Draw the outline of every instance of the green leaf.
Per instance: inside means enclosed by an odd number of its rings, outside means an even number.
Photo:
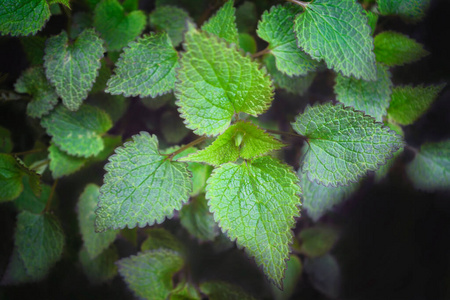
[[[145,132],[141,132],[140,134],[133,136],[133,141],[125,143],[123,147],[117,148],[114,155],[109,158],[109,162],[105,167],[107,172],[105,176],[99,199],[98,208],[96,212],[97,216],[95,223],[97,232],[105,231],[109,228],[124,228],[127,224],[129,228],[133,228],[137,225],[141,227],[162,222],[166,217],[170,218],[175,210],[181,209],[182,204],[188,200],[192,187],[189,171],[186,164],[168,160],[166,156],[161,155],[158,150],[158,141],[156,136],[151,136]]]
[[[122,94],[126,96],[139,96],[143,97],[148,96],[155,97],[167,93],[173,89],[175,80],[175,70],[178,66],[178,55],[171,44],[169,36],[165,33],[147,35],[130,44],[125,48],[118,61],[115,73],[108,82],[106,92],[113,94]]]
[[[413,123],[428,110],[431,105],[445,86],[447,84],[442,84],[440,85],[432,85],[425,87],[421,85],[416,87],[410,86],[400,86],[393,89],[391,102],[388,111],[388,115],[389,121],[402,125],[409,125]]]
[[[299,283],[300,275],[301,277],[303,267],[300,259],[295,255],[291,255],[289,260],[287,262],[287,267],[285,273],[285,277],[283,281],[283,291],[282,291],[275,287],[271,285],[271,289],[275,300],[286,300],[290,299],[293,294]]]
[[[254,38],[254,37],[249,34],[245,33],[239,33],[238,40],[239,38],[239,48],[241,48],[244,52],[253,54],[256,52],[257,48],[256,42]]]
[[[117,263],[119,267],[119,272],[135,295],[140,298],[158,300],[166,300],[173,288],[172,276],[181,269],[183,265],[183,261],[179,254],[170,250],[160,249],[161,250],[150,251],[122,259]]]
[[[273,6],[270,11],[264,12],[258,25],[257,35],[269,43],[268,48],[275,58],[276,62],[276,66],[279,71],[289,76],[293,76],[306,75],[307,73],[316,69],[319,63],[311,58],[310,56],[298,48],[293,25],[296,16],[301,10],[300,6],[289,5],[283,6]]]
[[[250,57],[244,56],[233,47],[229,47],[224,41],[210,35],[191,28],[185,36],[186,41],[185,45],[186,51],[180,61],[181,67],[178,71],[175,87],[175,94],[178,100],[179,110],[186,121],[186,126],[199,135],[216,135],[225,131],[229,126],[233,116],[241,112],[256,116],[266,111],[272,101],[273,93],[273,88],[271,79],[257,63],[252,61]]]
[[[112,75],[111,69],[108,66],[105,60],[105,58],[104,57],[101,61],[101,66],[98,72],[98,75],[94,83],[90,92],[91,94],[103,92],[106,88],[107,82],[110,78]]]
[[[421,146],[420,150],[416,154],[414,160],[408,165],[406,170],[409,177],[417,188],[427,191],[444,190],[450,189],[450,142],[449,140],[436,143],[427,143]]]
[[[7,129],[1,126],[0,127],[0,153],[8,153],[12,151],[13,147],[13,143],[11,139],[11,132]]]
[[[177,144],[181,142],[190,132],[184,125],[183,121],[179,116],[179,114],[172,111],[167,111],[162,114],[160,121],[160,126],[161,132],[166,142],[170,144]]]
[[[43,67],[34,67],[24,71],[15,84],[15,91],[19,93],[27,93],[33,96],[32,101],[27,104],[27,114],[32,117],[36,118],[40,118],[50,112],[58,102],[58,96],[56,93],[54,88],[48,83]]]
[[[55,144],[51,144],[49,148],[50,169],[52,173],[54,179],[60,178],[71,174],[81,169],[85,164],[88,159],[81,157],[72,156],[59,149]]]
[[[94,14],[94,26],[106,43],[106,46],[109,51],[114,51],[119,50],[140,35],[144,29],[146,24],[146,17],[144,13],[138,10],[127,14],[124,9],[117,0],[103,0],[96,6]]]
[[[184,33],[187,29],[186,25],[188,20],[192,21],[187,12],[183,9],[179,8],[175,6],[160,6],[155,9],[149,16],[149,24],[155,29],[159,31],[165,31],[170,38],[174,47],[176,47],[183,41],[183,37]]]
[[[283,164],[271,157],[265,156],[249,162],[245,162],[240,165],[233,163],[224,164],[214,170],[208,182],[206,197],[209,201],[210,210],[214,213],[215,218],[224,233],[226,231],[231,241],[236,239],[238,247],[245,247],[248,255],[255,258],[257,264],[262,266],[263,271],[273,283],[280,287],[290,249],[289,245],[292,241],[292,234],[291,229],[294,225],[294,217],[299,216],[300,197],[299,199],[300,190],[297,177],[288,166]]]
[[[179,253],[179,254],[183,254],[185,251],[183,244],[172,234],[168,231],[162,228],[153,228],[145,231],[148,236],[146,240],[142,243],[141,247],[141,251],[144,252],[150,250],[157,250],[161,248],[165,249],[172,250]]]
[[[79,110],[75,112],[70,111],[62,105],[58,105],[52,113],[42,118],[41,124],[46,129],[48,134],[52,137],[52,142],[62,150],[71,155],[77,156],[88,157],[96,155],[104,149],[104,143],[101,137],[106,132],[113,126],[109,116],[103,111],[95,107],[88,105],[81,106]]]
[[[44,51],[45,47],[46,37],[40,36],[29,36],[25,37],[21,37],[20,40],[24,51],[27,57],[29,63],[33,66],[39,65],[43,65],[44,61],[43,59],[44,55]]]
[[[257,9],[255,3],[249,1],[245,1],[237,7],[235,15],[236,15],[236,23],[238,32],[243,33],[253,34],[257,24],[259,15],[257,13]]]
[[[220,38],[222,38],[229,43],[238,44],[238,33],[236,23],[236,19],[235,14],[236,10],[233,5],[234,5],[234,0],[228,0],[216,13],[216,14],[203,24],[201,30],[205,31],[215,35]]]
[[[111,247],[107,249],[101,253],[93,259],[92,259],[87,250],[83,247],[79,254],[79,260],[85,275],[86,275],[90,282],[94,284],[99,284],[112,279],[118,273],[118,269],[115,263],[119,258],[119,256],[115,247]]]
[[[377,0],[379,12],[383,15],[398,15],[403,18],[408,19],[414,21],[419,21],[425,16],[425,12],[430,4],[430,0]]]
[[[170,300],[201,300],[202,298],[196,288],[196,287],[189,283],[184,282],[180,282],[171,292],[170,295]]]
[[[34,279],[41,279],[47,274],[49,270],[60,258],[63,250],[64,240],[64,235],[57,219],[52,215],[47,213],[43,214],[33,214],[24,210],[18,216],[17,223],[17,227],[15,235],[15,245],[18,253],[24,265],[27,274]]]
[[[50,12],[48,4],[45,0],[4,0],[0,2],[0,34],[5,35],[9,34],[13,36],[26,35],[32,34],[33,35],[43,27],[50,17]]]
[[[297,35],[298,45],[313,58],[317,60],[325,60],[327,66],[339,72],[345,76],[353,76],[358,79],[371,80],[376,80],[376,74],[375,57],[373,53],[373,40],[366,16],[363,12],[360,4],[355,2],[355,0],[317,0],[307,3],[305,11],[296,17],[295,22],[294,29]]]
[[[51,187],[45,184],[42,184],[42,193],[38,196],[35,195],[29,183],[28,178],[24,177],[22,181],[24,186],[23,192],[19,196],[19,197],[14,200],[14,204],[18,211],[22,211],[25,210],[35,214],[39,214],[43,211],[50,196],[51,192]]]
[[[379,16],[379,15],[373,12],[364,10],[365,14],[366,14],[368,19],[368,23],[372,30],[371,32],[372,36],[375,32]]]
[[[180,212],[180,220],[181,224],[190,234],[194,236],[201,241],[213,241],[220,233],[217,225],[214,220],[214,216],[209,212],[209,208],[205,199],[204,195],[198,195],[200,196],[191,199],[190,203],[183,206]]]
[[[316,76],[316,72],[310,72],[304,76],[293,76],[291,77],[279,71],[276,66],[275,57],[269,54],[264,57],[263,61],[275,84],[279,88],[284,89],[290,93],[302,96],[308,90]]]
[[[98,36],[93,29],[87,29],[81,33],[73,43],[70,43],[66,32],[62,31],[60,35],[52,37],[47,40],[44,59],[47,78],[55,87],[58,94],[62,99],[64,105],[70,110],[74,111],[78,110],[83,101],[87,96],[94,83],[101,65],[100,61],[105,51],[102,40]]]
[[[399,66],[417,61],[426,56],[430,53],[423,49],[423,45],[403,34],[391,31],[386,31],[377,35],[374,40],[374,52],[376,56],[376,60],[388,66]]]
[[[134,11],[138,9],[139,3],[140,0],[123,0],[122,3],[122,5],[125,10],[125,11],[130,12]]]
[[[334,89],[337,96],[337,100],[347,106],[353,107],[357,110],[361,111],[375,118],[377,122],[382,122],[383,118],[387,113],[387,109],[389,105],[393,85],[390,79],[391,75],[387,67],[377,63],[377,77],[376,81],[372,82],[365,81],[361,79],[357,79],[350,77],[345,77],[340,74],[337,75]]]
[[[264,155],[272,151],[281,149],[284,145],[266,132],[251,123],[243,121],[240,121],[231,126],[210,145],[206,148],[179,160],[180,161],[204,162],[214,166],[218,166],[224,163],[237,161],[236,160],[240,157],[244,159],[252,159],[256,157]]]
[[[87,12],[81,11],[82,12],[77,12],[72,15],[72,22],[71,29],[69,33],[69,38],[71,39],[75,39],[80,33],[89,28],[93,28],[93,19],[91,14]]]
[[[302,190],[302,203],[303,209],[305,209],[308,216],[315,222],[316,222],[324,215],[336,205],[337,205],[349,198],[359,187],[359,183],[352,183],[348,185],[335,187],[329,186],[328,187],[309,180],[306,173],[302,173],[299,168],[300,185]]]
[[[101,92],[103,93],[98,93],[89,97],[89,104],[97,107],[103,110],[110,116],[113,123],[117,123],[117,122],[126,112],[130,103],[126,97],[119,95],[112,95]]]
[[[118,230],[99,233],[96,233],[94,224],[96,215],[95,215],[98,199],[100,194],[98,185],[88,184],[81,195],[78,202],[78,219],[80,230],[83,240],[85,249],[90,259],[94,259],[110,246],[115,239],[118,233]]]
[[[208,281],[200,284],[200,290],[209,297],[210,300],[254,300],[254,298],[248,294],[240,287],[226,282],[220,281]]]
[[[47,0],[47,1],[49,5],[56,4],[62,4],[66,6],[68,8],[70,8],[70,0]]]
[[[390,170],[391,169],[398,158],[403,152],[405,150],[402,148],[398,149],[393,155],[393,157],[388,160],[386,164],[380,167],[375,173],[375,182],[377,183],[387,176]],[[393,127],[390,127],[394,124],[388,123],[387,123],[390,128],[395,131],[396,130],[391,128]],[[402,132],[399,133],[396,131],[399,135],[402,135]],[[403,130],[400,127],[399,130]]]
[[[299,236],[302,242],[300,250],[301,253],[309,257],[317,257],[322,256],[329,252],[335,244],[339,238],[337,230],[331,227],[328,227],[321,225],[309,228],[302,230]]]
[[[331,299],[334,299],[338,297],[340,293],[341,283],[341,273],[339,265],[335,258],[331,254],[327,254],[321,257],[313,258],[306,258],[304,265],[304,270],[308,277],[309,281],[314,288]]]
[[[301,167],[303,172],[307,172],[309,180],[328,186],[347,185],[351,182],[355,182],[369,171],[373,171],[379,168],[379,165],[385,164],[388,158],[403,145],[401,137],[363,113],[347,107],[328,103],[306,108],[304,113],[298,116],[292,125],[295,131],[307,138],[309,148],[306,153]]]

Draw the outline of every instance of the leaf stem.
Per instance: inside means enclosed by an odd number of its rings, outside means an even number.
[[[45,165],[49,164],[50,161],[51,160],[47,159],[38,164],[34,166],[31,169],[35,171],[39,168]]]
[[[166,159],[172,160],[176,155],[191,147],[196,145],[202,142],[208,138],[205,136],[203,136],[181,147],[177,150],[168,155],[168,156]]]
[[[58,179],[56,179],[53,184],[51,190],[50,194],[45,207],[41,214],[43,214],[49,211],[51,206],[52,201],[55,193],[56,187],[58,183]]]
[[[297,0],[286,0],[289,2],[299,5],[304,9],[306,9],[306,7],[307,7],[309,3]]]
[[[11,155],[19,156],[35,153],[41,152],[47,149],[33,149],[31,150],[26,151],[22,152],[19,152],[11,153]]]
[[[264,49],[251,55],[252,58],[256,58],[268,53],[272,50],[268,48],[270,47],[268,47]]]

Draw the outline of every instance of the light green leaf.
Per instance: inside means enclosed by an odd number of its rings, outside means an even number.
[[[283,289],[282,291],[275,287],[271,285],[271,289],[275,300],[286,300],[290,299],[293,294],[299,283],[300,275],[301,277],[303,267],[301,261],[297,256],[292,254],[287,262],[287,267],[285,273],[285,277],[283,280]]]
[[[196,288],[196,287],[189,283],[183,282],[181,282],[171,291],[169,300],[201,300],[202,298]]]
[[[359,183],[351,183],[345,186],[339,186],[335,187],[331,186],[325,186],[309,180],[306,173],[302,173],[299,168],[300,185],[302,190],[302,203],[303,209],[305,209],[308,216],[315,222],[316,222],[324,215],[336,205],[340,204],[351,196],[359,187]]]
[[[273,283],[280,287],[290,250],[289,245],[292,241],[292,234],[291,229],[294,225],[294,217],[299,216],[300,197],[299,199],[300,190],[297,177],[288,166],[283,164],[271,157],[265,156],[249,162],[245,162],[240,165],[233,163],[224,164],[214,170],[208,182],[206,197],[209,201],[210,209],[223,232],[227,232],[230,240],[237,240],[238,247],[245,247],[249,256],[254,257],[257,265],[261,265],[264,272]]]
[[[375,32],[379,16],[379,15],[373,12],[364,10],[365,14],[366,14],[368,19],[368,23],[372,30],[371,32],[372,36]]]
[[[48,114],[58,102],[58,96],[56,93],[54,88],[48,83],[43,67],[34,67],[24,71],[15,84],[15,91],[19,93],[27,93],[33,96],[32,101],[27,104],[27,114],[32,117],[36,118],[40,118],[44,115]]]
[[[426,56],[430,53],[423,49],[423,45],[403,34],[391,31],[386,31],[377,35],[374,40],[374,52],[376,56],[376,60],[388,66],[399,66],[417,61]]]
[[[140,298],[156,300],[166,300],[173,288],[172,276],[181,269],[183,265],[183,261],[179,254],[170,250],[160,249],[161,250],[150,251],[122,259],[117,263],[119,267],[119,272],[135,295]]]
[[[204,195],[198,195],[200,196],[191,199],[190,203],[183,206],[180,212],[180,220],[181,224],[190,234],[194,236],[201,241],[213,241],[220,233],[218,226],[214,220],[214,216],[209,212],[209,208],[205,199]]]
[[[240,121],[230,127],[209,146],[205,149],[197,152],[179,160],[180,161],[204,162],[214,166],[218,166],[224,163],[237,161],[236,160],[240,157],[244,159],[252,159],[263,155],[275,150],[281,149],[284,145],[266,132],[251,123],[243,121]]]
[[[109,162],[105,167],[107,172],[105,176],[98,205],[96,222],[96,231],[101,232],[111,228],[124,228],[127,224],[129,228],[133,228],[137,225],[141,227],[162,222],[166,217],[170,218],[175,210],[181,209],[182,204],[188,200],[192,187],[189,171],[186,164],[168,160],[166,156],[161,155],[158,150],[158,141],[156,136],[151,136],[144,131],[133,137],[133,141],[125,143],[123,147],[116,148],[114,155],[109,158]]]
[[[64,235],[57,219],[52,215],[47,213],[43,214],[33,214],[27,211],[23,211],[18,216],[17,223],[17,227],[15,235],[15,245],[18,253],[24,265],[27,274],[34,279],[41,279],[47,274],[49,270],[60,258],[62,253],[64,242]]]
[[[304,270],[307,275],[310,282],[313,287],[317,290],[331,299],[335,299],[339,296],[341,287],[341,277],[342,277],[339,265],[335,258],[331,254],[327,254],[321,257],[313,258],[306,258],[304,265]]]
[[[314,59],[319,60],[324,59],[328,67],[346,76],[353,76],[358,79],[371,80],[376,80],[376,74],[375,57],[373,53],[373,40],[366,16],[363,12],[361,5],[353,0],[316,0],[307,4],[305,11],[296,17],[294,29],[297,34],[298,45]]]
[[[13,36],[26,35],[32,34],[33,35],[43,27],[50,17],[50,12],[48,4],[45,0],[4,0],[0,2],[0,34],[5,35],[9,34]]]
[[[187,29],[186,25],[188,20],[192,21],[187,12],[183,9],[179,8],[175,6],[160,6],[155,9],[149,16],[149,23],[155,30],[165,31],[168,35],[174,47],[176,47],[182,42],[184,33]]]
[[[96,6],[94,14],[94,26],[106,43],[106,46],[109,51],[115,51],[119,50],[140,35],[144,29],[146,24],[146,17],[144,13],[138,10],[127,14],[124,9],[117,0],[103,0]]]
[[[245,33],[239,33],[238,40],[239,38],[239,48],[243,50],[244,52],[253,54],[255,53],[257,49],[257,45],[255,40],[253,36],[249,34]]]
[[[311,258],[316,257],[322,256],[329,252],[335,244],[339,237],[337,230],[335,228],[319,225],[319,226],[307,228],[301,231],[299,236],[302,242],[300,252]]]
[[[306,153],[301,167],[303,172],[307,172],[309,180],[328,186],[347,185],[351,182],[355,182],[369,171],[377,170],[381,164],[385,164],[388,158],[392,157],[393,153],[403,146],[401,137],[363,113],[347,107],[327,103],[305,108],[305,112],[297,117],[292,126],[296,132],[306,137],[309,147]]]
[[[186,121],[186,126],[199,135],[216,135],[225,131],[229,126],[233,116],[241,112],[256,116],[266,111],[272,101],[273,93],[273,88],[271,79],[257,63],[252,61],[250,57],[244,56],[233,47],[229,47],[223,40],[191,28],[185,36],[186,41],[185,45],[186,51],[180,61],[181,67],[178,71],[175,87],[175,93],[182,116]]]
[[[236,23],[236,19],[235,14],[236,10],[233,5],[234,5],[234,0],[228,0],[216,13],[216,14],[203,24],[201,30],[211,33],[221,38],[230,43],[238,44],[238,33]]]
[[[87,159],[83,157],[72,156],[61,150],[55,145],[51,144],[49,148],[50,170],[54,179],[60,178],[71,174],[81,169],[86,163]]]
[[[276,66],[275,57],[269,54],[264,57],[263,61],[275,84],[279,88],[284,89],[290,93],[302,96],[308,90],[316,76],[316,72],[310,72],[304,76],[293,76],[291,77],[279,71]]]
[[[66,32],[62,31],[60,35],[52,37],[47,40],[45,51],[44,64],[46,71],[47,78],[55,87],[58,94],[62,99],[64,105],[70,110],[74,111],[78,110],[83,101],[87,96],[94,83],[96,77],[101,66],[100,60],[103,56],[105,50],[103,46],[103,42],[92,29],[87,29],[81,33],[73,43],[70,43]]]
[[[382,122],[383,118],[387,113],[387,109],[389,105],[393,85],[391,79],[390,80],[391,75],[387,67],[377,63],[377,77],[376,81],[372,82],[365,81],[361,79],[357,79],[350,77],[345,77],[340,74],[337,75],[334,89],[337,96],[337,100],[347,106],[353,107],[357,110],[361,111],[375,118],[377,122]]]
[[[166,230],[162,228],[153,228],[146,230],[148,236],[146,240],[142,243],[141,247],[141,251],[144,252],[150,250],[157,250],[161,248],[165,249],[172,250],[180,254],[183,254],[185,250],[183,245],[173,234]]]
[[[81,106],[79,110],[75,112],[70,111],[62,105],[58,105],[53,112],[43,118],[41,122],[42,126],[46,128],[47,132],[52,138],[52,142],[58,146],[62,150],[71,155],[77,156],[88,157],[96,155],[104,149],[104,143],[101,136],[113,126],[109,116],[103,111],[95,107],[88,105]]]
[[[388,115],[389,121],[402,125],[409,125],[413,123],[428,110],[431,105],[445,86],[447,84],[443,84],[439,85],[432,85],[425,87],[421,85],[416,87],[410,86],[399,86],[394,88],[392,94],[392,99],[388,111]]]
[[[163,33],[147,35],[130,44],[125,48],[118,61],[115,73],[108,82],[106,92],[113,94],[122,94],[126,96],[139,96],[143,97],[148,96],[155,97],[158,95],[165,94],[173,89],[175,80],[175,70],[178,66],[178,54],[174,49],[167,34]]]
[[[50,196],[51,191],[51,187],[45,184],[41,184],[42,191],[39,197],[35,195],[33,191],[30,186],[28,178],[24,177],[22,181],[24,186],[24,190],[19,196],[19,197],[14,200],[14,204],[18,211],[22,211],[25,210],[35,214],[39,214],[43,211]]]
[[[442,190],[446,190],[450,189],[450,142],[449,140],[436,143],[427,143],[421,146],[420,150],[416,154],[414,160],[408,165],[406,170],[409,177],[417,188],[428,191]]]
[[[289,4],[285,6],[273,6],[270,11],[264,12],[258,25],[257,35],[269,43],[268,47],[276,60],[276,66],[279,71],[289,76],[294,76],[305,75],[309,72],[315,70],[319,63],[297,47],[296,37],[293,26],[295,16],[301,12],[301,7]]]
[[[49,5],[56,4],[62,4],[69,8],[70,8],[70,0],[47,0],[47,1]]]
[[[11,139],[11,132],[7,129],[1,126],[0,127],[0,153],[8,153],[12,151],[13,147],[13,143]]]
[[[98,185],[92,184],[88,184],[81,195],[78,202],[78,219],[80,231],[83,239],[85,249],[90,259],[94,259],[110,246],[115,239],[118,233],[118,230],[99,233],[96,233],[94,224],[96,215],[95,215],[98,199],[100,194]]]
[[[112,279],[118,272],[118,268],[115,263],[119,258],[116,247],[111,247],[107,249],[101,253],[93,259],[90,256],[87,250],[83,247],[79,254],[79,260],[85,275],[86,275],[90,282],[94,284],[99,284]]]
[[[200,284],[200,290],[209,297],[210,300],[254,300],[254,298],[247,293],[240,287],[226,282],[220,281],[208,281]]]
[[[404,18],[409,19],[413,21],[418,21],[425,16],[425,12],[430,4],[430,0],[377,0],[378,5],[378,9],[382,15],[398,15]]]

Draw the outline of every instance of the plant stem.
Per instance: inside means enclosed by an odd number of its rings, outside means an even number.
[[[51,190],[50,194],[45,207],[41,214],[43,214],[49,211],[51,206],[51,205],[54,195],[58,181],[58,179],[56,179],[53,184]]]
[[[32,168],[32,170],[36,170],[41,167],[45,165],[49,164],[50,160],[48,159],[47,159],[43,161]]]
[[[176,155],[191,147],[196,145],[202,142],[208,138],[205,136],[203,136],[181,147],[177,150],[170,154],[168,156],[166,159],[172,160]]]
[[[306,9],[306,7],[307,7],[309,3],[297,0],[286,0],[289,2],[299,5],[304,9]]]
[[[251,55],[252,58],[256,58],[268,53],[272,50],[268,48],[268,47],[264,49]]]
[[[46,149],[34,149],[26,151],[22,152],[19,152],[11,153],[11,155],[19,156],[24,155],[35,153],[41,152],[45,150]]]

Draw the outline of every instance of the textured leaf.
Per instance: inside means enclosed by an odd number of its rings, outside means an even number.
[[[8,153],[12,151],[13,147],[13,143],[11,139],[11,132],[7,129],[1,126],[0,127],[0,153]]]
[[[60,225],[56,218],[52,215],[47,213],[43,214],[33,214],[24,210],[18,216],[16,233],[15,234],[15,245],[18,253],[28,275],[36,280],[42,278],[47,274],[49,270],[60,258],[62,253],[64,242],[64,235]]]
[[[84,273],[87,277],[91,283],[96,284],[102,283],[106,281],[110,280],[118,273],[118,269],[115,263],[119,258],[119,256],[115,247],[112,247],[107,249],[93,259],[90,256],[87,250],[83,247],[79,254],[79,260],[83,269]]]
[[[42,28],[50,17],[50,12],[48,4],[45,0],[4,0],[0,2],[0,34],[5,35],[9,34],[13,36],[34,34]]]
[[[124,9],[117,0],[103,0],[96,6],[94,16],[94,26],[104,40],[105,40],[107,49],[111,51],[115,51],[119,50],[140,35],[144,29],[146,24],[146,17],[144,13],[138,10],[127,14]]]
[[[186,121],[186,126],[199,135],[216,135],[225,131],[229,126],[234,115],[241,112],[256,116],[264,112],[269,106],[273,96],[273,87],[270,78],[263,69],[260,69],[258,64],[247,57],[242,56],[235,48],[227,46],[224,41],[191,28],[185,36],[186,41],[185,45],[186,51],[180,61],[181,67],[178,71],[177,80],[175,84],[175,93],[182,116]]]
[[[182,42],[184,33],[187,29],[187,20],[191,20],[188,13],[183,9],[179,8],[175,6],[160,6],[155,9],[149,16],[149,24],[157,30],[168,32],[167,33],[174,47],[176,47]]]
[[[313,258],[308,258],[305,260],[304,267],[305,273],[308,274],[308,278],[311,284],[315,289],[324,294],[329,298],[334,299],[338,297],[340,292],[341,284],[341,273],[339,265],[335,258],[331,254],[327,254],[321,257]]]
[[[182,268],[183,264],[183,260],[176,252],[160,249],[161,250],[150,251],[122,259],[117,263],[119,267],[119,272],[135,295],[140,298],[158,300],[166,300],[173,288],[172,276]]]
[[[339,237],[337,230],[331,227],[327,227],[323,226],[310,227],[302,230],[299,236],[302,242],[300,252],[304,254],[308,257],[317,257],[322,256],[329,252],[335,244]]]
[[[419,60],[429,54],[429,52],[423,49],[423,45],[403,34],[391,31],[386,31],[377,35],[374,40],[374,52],[376,56],[376,60],[388,66],[396,66],[414,62]]]
[[[100,59],[102,58],[105,51],[102,40],[98,36],[93,29],[87,29],[81,33],[73,43],[69,43],[68,35],[64,30],[60,35],[49,38],[46,44],[44,60],[47,78],[55,87],[58,94],[62,99],[64,105],[70,110],[74,111],[78,110],[83,100],[87,98],[88,93],[92,87],[101,65]]]
[[[309,72],[315,70],[319,63],[311,58],[310,56],[298,48],[293,25],[296,16],[301,10],[300,6],[289,5],[283,6],[275,6],[269,11],[264,12],[258,25],[257,33],[259,37],[268,42],[270,51],[276,59],[276,66],[279,71],[290,76],[297,75],[305,75]]]
[[[95,215],[98,199],[100,194],[98,185],[88,184],[85,188],[79,199],[78,206],[78,220],[81,234],[83,239],[85,251],[86,251],[90,259],[94,259],[110,246],[110,244],[115,240],[118,230],[99,233],[96,233],[94,224],[96,215]]]
[[[240,157],[244,159],[252,159],[272,151],[281,149],[284,145],[266,132],[249,122],[240,121],[230,127],[209,146],[205,149],[197,152],[179,160],[180,161],[203,162],[216,166],[229,162],[234,162]]]
[[[107,114],[98,108],[88,105],[81,106],[79,110],[75,112],[70,111],[63,106],[58,105],[52,113],[42,118],[42,126],[47,129],[47,133],[52,137],[52,142],[58,146],[62,150],[71,155],[78,156],[87,157],[96,155],[104,149],[104,143],[101,137],[104,133],[108,131],[112,126],[111,120]]]
[[[235,12],[236,10],[233,5],[235,0],[228,0],[216,13],[216,14],[203,24],[201,30],[211,33],[221,38],[230,43],[238,44],[238,32],[237,30]]]
[[[178,56],[172,45],[168,36],[166,33],[160,33],[147,35],[130,44],[125,48],[118,61],[115,73],[107,83],[108,87],[106,92],[113,94],[122,94],[126,96],[139,96],[143,97],[148,96],[155,97],[173,90],[175,79],[175,70],[178,66]]]
[[[306,209],[306,213],[315,223],[324,215],[336,205],[340,204],[351,196],[359,187],[359,183],[352,183],[348,185],[335,187],[329,186],[328,187],[309,180],[306,173],[302,173],[299,169],[300,184],[302,191],[302,203],[303,209]]]
[[[432,85],[425,87],[421,85],[416,87],[408,86],[400,86],[393,89],[391,102],[388,111],[388,117],[390,121],[402,125],[409,125],[413,123],[428,110],[431,105],[445,86],[447,84],[442,84],[440,85]]]
[[[18,211],[22,211],[25,210],[35,214],[39,214],[43,211],[50,196],[51,191],[51,187],[45,184],[42,184],[42,191],[39,197],[35,195],[31,187],[30,186],[28,178],[24,177],[22,181],[24,186],[24,190],[19,196],[19,197],[14,200],[14,204]]]
[[[200,290],[209,297],[210,300],[253,300],[254,298],[248,294],[240,287],[226,282],[220,281],[208,281],[200,284]]]
[[[306,137],[309,147],[306,153],[301,167],[303,172],[307,172],[309,180],[328,186],[347,185],[351,182],[355,182],[369,171],[373,171],[379,168],[379,165],[385,164],[388,158],[403,145],[401,137],[363,113],[343,106],[328,103],[306,108],[304,113],[298,116],[292,126],[296,132]]]
[[[220,233],[217,225],[214,220],[214,216],[209,212],[209,208],[205,199],[204,195],[200,195],[192,199],[189,204],[183,206],[180,212],[180,220],[181,224],[190,234],[194,236],[201,241],[213,241]]]
[[[344,104],[344,105],[353,107],[357,110],[362,111],[375,118],[377,122],[382,122],[383,118],[387,113],[387,109],[389,105],[393,85],[390,79],[391,75],[387,67],[377,63],[377,77],[376,81],[372,82],[365,81],[361,79],[355,79],[351,77],[345,77],[340,74],[337,75],[334,89],[337,96],[337,100]]]
[[[96,231],[100,232],[112,228],[123,228],[128,225],[130,229],[137,225],[141,227],[163,222],[164,218],[173,216],[173,211],[181,209],[182,204],[188,200],[192,185],[186,164],[167,160],[165,156],[161,155],[158,151],[158,141],[156,136],[151,136],[144,131],[133,137],[133,141],[125,143],[124,147],[120,147],[115,150],[116,154],[110,157],[109,162],[105,167],[107,172],[105,176],[98,205],[96,222]]]
[[[224,233],[225,231],[231,240],[237,240],[238,246],[245,247],[249,256],[255,257],[256,263],[262,266],[264,272],[270,280],[280,287],[290,249],[289,245],[292,241],[292,234],[291,229],[294,225],[294,217],[299,215],[300,198],[298,196],[300,190],[297,177],[290,168],[271,157],[266,156],[256,159],[251,162],[245,162],[240,165],[232,163],[225,164],[214,170],[208,182],[206,197],[209,201],[210,210],[214,213],[215,218]]]
[[[54,88],[48,83],[43,67],[35,67],[26,70],[17,81],[15,84],[15,91],[19,93],[27,93],[33,96],[32,101],[27,104],[27,114],[32,117],[39,118],[49,113],[58,102],[58,96],[56,93]]]
[[[285,273],[285,277],[283,280],[283,291],[282,291],[275,287],[271,285],[272,292],[275,300],[286,300],[291,299],[291,297],[294,293],[298,285],[300,277],[302,273],[302,269],[303,269],[301,261],[296,255],[291,255],[289,260],[287,262],[287,267]]]
[[[29,36],[25,37],[21,37],[20,40],[24,51],[27,57],[29,63],[33,66],[39,65],[43,65],[44,61],[43,59],[44,55],[44,51],[45,47],[46,37],[40,36]]]
[[[146,240],[142,243],[141,247],[141,251],[144,252],[150,250],[157,250],[161,248],[169,250],[172,250],[182,255],[185,250],[183,244],[172,234],[168,231],[162,228],[153,228],[145,231],[148,236]]]
[[[365,14],[366,14],[368,19],[368,23],[372,30],[371,33],[373,36],[376,29],[377,24],[379,16],[379,15],[373,12],[364,10]]]
[[[421,146],[420,151],[416,155],[414,159],[407,167],[407,173],[415,186],[420,189],[428,191],[441,190],[446,190],[450,189],[450,141],[446,141],[435,143],[427,143]]]
[[[293,76],[291,77],[287,75],[282,73],[277,69],[274,55],[269,54],[265,56],[263,60],[276,86],[285,90],[293,94],[299,95],[303,95],[308,90],[312,83],[316,75],[316,72],[310,72],[304,76]]]
[[[377,0],[378,5],[378,9],[382,15],[398,15],[404,18],[409,19],[413,21],[418,21],[425,16],[425,12],[430,4],[430,0]]]
[[[376,80],[376,74],[375,57],[373,53],[373,40],[366,16],[363,12],[361,6],[353,0],[316,0],[307,4],[305,11],[296,17],[294,28],[297,35],[298,45],[313,58],[317,60],[324,60],[329,68],[332,68],[345,76],[353,75],[356,79],[372,80]]]

